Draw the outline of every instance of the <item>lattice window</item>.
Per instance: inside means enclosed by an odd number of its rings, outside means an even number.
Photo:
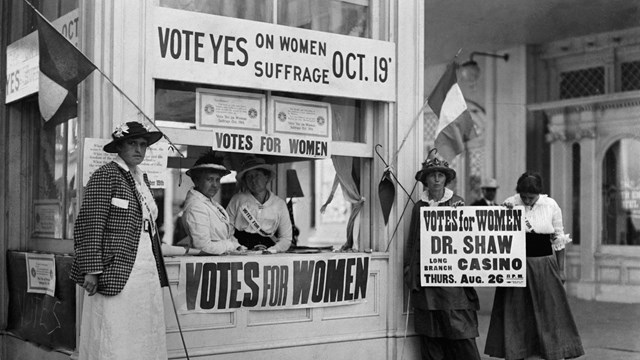
[[[632,62],[623,62],[621,65],[621,91],[627,91],[640,90],[640,61],[634,61]]]
[[[560,84],[560,99],[566,99],[590,96],[605,94],[605,72],[604,67],[593,67],[595,68],[582,69],[573,71],[563,72],[560,75],[561,79]]]

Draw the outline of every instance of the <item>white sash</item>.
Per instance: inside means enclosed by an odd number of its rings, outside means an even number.
[[[240,208],[240,212],[245,220],[249,223],[252,228],[257,231],[258,234],[262,236],[271,238],[274,242],[278,243],[278,238],[277,238],[272,234],[270,234],[263,230],[258,222],[252,214],[251,214],[246,205],[244,205]]]

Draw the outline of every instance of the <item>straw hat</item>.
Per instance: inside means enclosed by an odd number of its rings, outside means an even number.
[[[428,175],[434,172],[440,172],[445,174],[447,184],[456,178],[456,173],[442,157],[437,154],[437,149],[433,147],[429,152],[426,160],[422,164],[422,169],[415,174],[415,179],[423,183],[425,183],[427,175]]]
[[[221,157],[217,157],[215,152],[212,149],[208,152],[203,154],[195,163],[190,169],[186,171],[186,175],[187,175],[193,178],[194,173],[202,171],[209,171],[218,172],[224,175],[223,176],[229,174],[230,172],[223,164],[223,160]]]
[[[161,131],[149,131],[148,127],[139,122],[133,121],[124,124],[120,124],[114,131],[112,134],[112,141],[104,146],[103,150],[108,153],[117,153],[119,144],[128,139],[137,138],[146,138],[148,147],[161,139],[163,135]]]
[[[275,175],[275,171],[272,165],[266,164],[266,161],[262,158],[254,156],[249,156],[242,161],[241,167],[236,176],[237,181],[241,182],[245,174],[249,171],[257,169],[261,169],[269,172],[271,178]]]
[[[493,178],[487,178],[489,179],[485,179],[481,184],[481,188],[485,188],[496,189],[499,187],[497,180]]]

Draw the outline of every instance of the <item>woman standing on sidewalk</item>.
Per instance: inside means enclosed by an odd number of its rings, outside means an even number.
[[[496,288],[485,350],[485,354],[495,357],[509,359],[524,359],[530,356],[539,356],[547,360],[574,358],[584,354],[580,338],[571,312],[563,285],[565,281],[565,244],[571,241],[569,234],[564,233],[561,210],[556,201],[542,193],[542,179],[539,174],[526,172],[518,180],[516,190],[517,194],[505,200],[505,206],[524,205],[524,223],[526,231],[526,253],[527,259],[526,278],[527,286],[523,288]]]
[[[429,153],[427,159],[422,165],[422,169],[416,173],[415,179],[422,182],[426,189],[422,194],[420,199],[413,208],[408,239],[409,243],[405,264],[405,281],[410,291],[411,302],[414,308],[414,318],[415,330],[419,335],[422,360],[481,360],[475,339],[479,335],[477,313],[479,306],[478,295],[473,287],[422,287],[420,279],[420,220],[422,207],[443,206],[464,206],[464,199],[446,187],[456,176],[456,172],[450,168],[447,162],[436,157],[437,150],[433,149]]]

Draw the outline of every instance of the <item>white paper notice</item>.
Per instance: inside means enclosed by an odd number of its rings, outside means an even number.
[[[55,268],[55,256],[52,254],[37,254],[27,253],[26,255],[27,279],[27,293],[41,293],[54,296],[55,292],[56,273]]]

